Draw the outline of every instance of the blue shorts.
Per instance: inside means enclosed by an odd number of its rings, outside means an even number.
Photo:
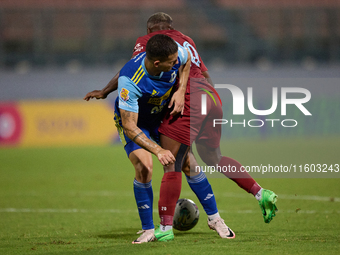
[[[142,149],[142,147],[141,147],[135,143],[129,138],[125,135],[122,125],[120,121],[117,121],[121,118],[117,118],[116,113],[115,115],[115,123],[119,136],[120,140],[124,146],[124,148],[126,152],[128,157],[130,153],[138,149]],[[139,127],[146,136],[150,139],[151,139],[158,144],[159,144],[159,139],[158,126],[156,127]]]

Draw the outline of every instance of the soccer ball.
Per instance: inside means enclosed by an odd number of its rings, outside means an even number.
[[[179,199],[176,204],[174,216],[173,221],[173,228],[182,231],[186,231],[191,229],[198,223],[199,217],[199,211],[197,206],[192,200],[188,199]]]

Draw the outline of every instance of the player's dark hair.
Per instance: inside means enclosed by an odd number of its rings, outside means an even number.
[[[164,61],[171,55],[175,54],[178,50],[178,46],[174,40],[170,37],[166,35],[162,34],[156,34],[149,39],[146,45],[146,55],[149,60],[157,60]]]
[[[150,27],[156,24],[163,23],[163,22],[166,23],[170,25],[172,25],[172,21],[173,23],[171,16],[165,13],[161,12],[158,12],[150,16],[147,22],[147,26]]]

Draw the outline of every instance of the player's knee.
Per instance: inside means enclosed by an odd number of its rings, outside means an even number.
[[[221,161],[222,157],[220,157],[217,155],[213,155],[210,157],[206,157],[204,160],[202,157],[203,162],[209,166],[214,166],[216,165]]]
[[[182,173],[183,171],[185,175],[189,176],[190,174],[190,163],[189,156],[187,156],[185,161],[182,167]]]
[[[181,144],[179,149],[176,155],[176,160],[174,166],[174,171],[177,172],[181,172],[183,169],[184,163],[186,160],[190,147],[184,144]]]
[[[195,176],[201,172],[201,169],[199,165],[198,165],[196,160],[193,154],[192,153],[188,153],[188,154],[182,168],[182,171],[186,174],[184,175],[192,177]]]
[[[208,148],[201,146],[197,146],[197,150],[199,155],[203,161],[203,162],[209,166],[215,165],[219,163],[222,158],[222,156],[219,148]]]
[[[141,163],[136,165],[135,166],[135,170],[136,174],[135,178],[136,176],[137,181],[139,181],[144,183],[150,181],[152,178],[153,167],[152,163]]]
[[[185,175],[189,176],[190,174],[190,166],[183,166],[182,171],[182,173],[183,171]]]
[[[204,157],[201,157],[205,164],[207,164],[209,166],[213,166],[217,165],[220,161],[222,157],[221,155],[217,154],[210,154],[212,155],[207,155],[203,158]]]

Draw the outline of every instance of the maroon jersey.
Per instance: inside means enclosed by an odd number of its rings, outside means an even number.
[[[200,98],[202,93],[207,93],[202,88],[208,90],[218,97],[219,100],[215,103],[211,103],[210,97],[208,97],[210,104],[208,107],[209,112],[214,114],[209,114],[209,118],[222,118],[223,115],[221,105],[221,101],[216,91],[206,80],[202,73],[208,70],[202,60],[197,51],[194,41],[189,37],[176,30],[160,30],[138,38],[133,51],[133,56],[145,51],[147,42],[153,35],[160,34],[164,34],[172,38],[178,43],[189,50],[191,54],[191,64],[189,78],[187,85],[186,93],[185,97],[184,114],[182,115],[171,116],[168,111],[159,128],[159,132],[176,141],[189,146],[196,140],[205,140],[205,144],[213,148],[217,148],[219,146],[221,134],[220,124],[217,128],[208,126],[213,121],[205,121],[206,116],[201,114]],[[190,98],[192,97],[196,99],[190,105]]]
[[[189,37],[176,30],[160,30],[155,32],[154,32],[138,38],[135,45],[133,52],[133,56],[145,51],[146,45],[148,40],[153,36],[157,34],[164,34],[172,38],[178,43],[189,50],[191,54],[191,66],[190,71],[189,78],[206,78],[201,73],[208,70],[197,51],[196,46],[193,40]],[[190,87],[188,83],[187,89],[187,93],[190,93]]]

